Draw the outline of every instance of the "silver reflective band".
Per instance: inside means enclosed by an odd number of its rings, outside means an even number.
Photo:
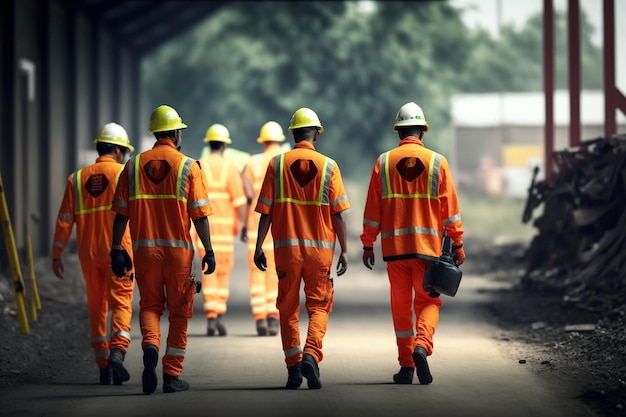
[[[371,226],[372,227],[379,228],[380,226],[380,222],[377,222],[364,218],[363,223],[365,225]]]
[[[299,246],[306,247],[313,247],[329,249],[334,249],[334,242],[321,241],[317,240],[299,239],[294,238],[290,239],[286,239],[274,241],[274,248],[283,247]]]
[[[59,213],[58,218],[67,222],[71,222],[73,221],[73,217],[70,216],[63,213]]]
[[[443,225],[445,226],[461,220],[461,214],[457,214],[453,216],[448,218],[443,221]]]
[[[206,199],[202,199],[191,203],[189,205],[190,208],[196,208],[206,206],[210,204],[210,201],[207,197]]]
[[[165,354],[168,355],[176,356],[180,356],[184,357],[186,352],[186,350],[185,349],[175,348],[168,346],[166,348]]]
[[[193,250],[193,243],[177,240],[155,239],[151,239],[147,240],[141,240],[133,242],[133,250],[142,247],[167,247],[182,248],[186,249]]]
[[[299,346],[287,350],[285,351],[284,352],[285,357],[290,357],[298,354],[302,352],[301,348]]]
[[[409,330],[405,331],[396,331],[395,333],[397,338],[404,338],[411,337],[414,335],[413,330]]]
[[[120,330],[112,334],[112,338],[117,336],[125,338],[129,340],[131,340],[131,335],[130,333],[123,330]]]
[[[381,233],[381,238],[389,238],[389,237],[405,235],[410,234],[422,234],[426,235],[439,236],[439,232],[435,229],[414,226],[409,228],[396,229],[387,232]]]

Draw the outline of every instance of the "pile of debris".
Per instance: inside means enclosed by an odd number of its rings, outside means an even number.
[[[522,221],[526,223],[532,219],[533,211],[543,204],[543,213],[532,223],[539,231],[531,242],[526,254],[526,272],[521,281],[522,287],[527,290],[543,292],[555,292],[561,294],[565,305],[592,313],[596,317],[622,323],[626,315],[626,223],[626,135],[584,141],[578,149],[555,152],[555,175],[551,182],[533,180],[531,185]]]

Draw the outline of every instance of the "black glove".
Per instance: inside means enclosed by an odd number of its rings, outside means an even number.
[[[112,269],[116,276],[120,278],[126,276],[125,267],[129,272],[133,266],[132,261],[129,255],[125,249],[120,250],[118,249],[113,249],[110,253]]]
[[[202,269],[204,272],[204,274],[211,274],[215,271],[216,265],[215,257],[213,249],[209,251],[208,250],[202,260]],[[206,271],[205,269],[206,266]]]
[[[247,229],[245,226],[241,228],[240,238],[241,242],[247,242],[248,238],[247,237]]]
[[[260,250],[255,251],[254,260],[254,262],[258,269],[264,272],[267,270],[267,262],[266,258],[262,249],[258,249]]]

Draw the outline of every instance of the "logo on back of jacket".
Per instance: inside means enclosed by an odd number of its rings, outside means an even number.
[[[107,189],[109,185],[109,181],[104,174],[92,174],[88,179],[85,185],[85,188],[89,194],[96,198],[100,196]]]
[[[143,166],[144,172],[150,181],[157,185],[163,181],[167,177],[171,170],[170,164],[165,160],[151,160]]]
[[[302,188],[316,177],[318,170],[316,166],[312,160],[298,159],[292,163],[290,167],[290,171],[297,182]]]
[[[412,182],[413,181],[420,176],[425,169],[424,165],[420,159],[415,157],[403,157],[396,165],[396,169],[400,174],[402,178],[408,182]]]

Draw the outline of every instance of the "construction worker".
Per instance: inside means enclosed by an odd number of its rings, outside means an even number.
[[[322,345],[334,299],[333,280],[331,273],[335,242],[339,240],[341,250],[336,269],[339,276],[346,272],[348,261],[347,254],[346,225],[342,213],[350,207],[338,166],[335,161],[317,152],[314,146],[324,129],[316,113],[308,108],[300,108],[292,116],[288,131],[293,134],[295,145],[294,149],[276,156],[269,162],[255,210],[261,214],[254,258],[255,266],[266,272],[268,263],[262,246],[270,227],[274,243],[274,250],[278,281],[278,294],[277,303],[282,343],[288,374],[286,389],[298,389],[305,376],[309,389],[322,388],[318,364],[323,360]],[[304,291],[308,316],[308,331],[303,350],[300,345],[300,329],[299,324],[301,279],[304,281]]]
[[[360,237],[363,245],[363,264],[371,270],[375,261],[373,246],[378,234],[381,238],[383,260],[387,263],[387,271],[390,284],[391,308],[397,344],[400,371],[393,376],[394,383],[411,385],[416,368],[419,383],[430,384],[432,379],[427,360],[433,351],[433,338],[439,317],[439,311],[442,301],[437,293],[427,293],[422,286],[423,276],[429,264],[441,255],[442,239],[444,228],[452,239],[454,251],[459,265],[463,263],[465,257],[462,243],[463,229],[457,195],[446,158],[426,148],[422,140],[429,128],[421,108],[413,101],[402,106],[397,114],[393,130],[397,131],[400,139],[399,146],[380,155],[373,167],[364,211],[363,232]],[[413,313],[417,319],[413,323]]]
[[[114,216],[110,209],[118,177],[123,167],[122,163],[126,155],[134,151],[125,129],[117,123],[106,123],[102,129],[98,138],[93,141],[99,156],[93,164],[78,170],[69,176],[56,222],[52,253],[52,270],[59,279],[64,279],[64,267],[62,261],[62,254],[70,238],[75,222],[79,259],[86,286],[91,343],[100,372],[100,385],[114,384],[119,385],[131,378],[123,364],[124,358],[131,341],[132,302],[134,285],[131,269],[118,278],[111,273],[110,246]],[[121,229],[121,245],[132,258],[132,249],[129,229]],[[110,309],[110,334],[107,324]]]
[[[254,258],[260,214],[250,209],[245,227],[241,231],[241,240],[248,243],[248,263],[250,271],[250,302],[253,318],[256,324],[256,329],[259,336],[269,335],[273,336],[279,333],[279,313],[275,303],[278,293],[278,281],[274,259],[273,239],[270,234],[266,239],[262,247],[267,261],[267,271],[261,271],[254,265]],[[267,167],[271,159],[284,151],[280,143],[286,141],[282,127],[275,121],[268,121],[261,127],[257,142],[265,145],[263,152],[251,156],[243,170],[242,177],[249,207],[256,206]]]
[[[212,273],[215,268],[215,259],[211,244],[208,216],[213,212],[209,201],[206,181],[199,162],[181,153],[182,129],[187,127],[173,107],[161,105],[152,112],[149,131],[155,135],[156,142],[153,148],[137,155],[127,162],[120,177],[111,208],[117,213],[114,221],[111,254],[112,269],[118,277],[133,266],[126,250],[120,246],[123,231],[129,222],[136,267],[135,275],[140,295],[140,310],[139,315],[142,337],[143,359],[142,389],[145,394],[153,394],[158,384],[156,369],[161,342],[160,334],[160,320],[166,306],[169,313],[169,325],[165,353],[162,360],[163,382],[163,392],[169,393],[187,390],[190,384],[180,378],[187,345],[187,332],[188,320],[192,317],[194,296],[200,286],[192,270],[194,250],[190,232],[192,220],[206,250],[201,264],[205,274]]]
[[[210,152],[201,157],[200,161],[207,180],[209,195],[214,214],[211,219],[212,227],[211,237],[217,265],[214,273],[204,276],[202,285],[203,307],[207,321],[207,336],[225,336],[227,332],[223,319],[227,309],[230,275],[234,266],[234,242],[239,226],[244,224],[248,213],[248,208],[240,174],[235,164],[223,157],[224,152],[228,145],[232,143],[228,129],[223,124],[213,124],[207,130],[204,141],[210,147]],[[201,258],[206,253],[199,238],[195,243]]]

